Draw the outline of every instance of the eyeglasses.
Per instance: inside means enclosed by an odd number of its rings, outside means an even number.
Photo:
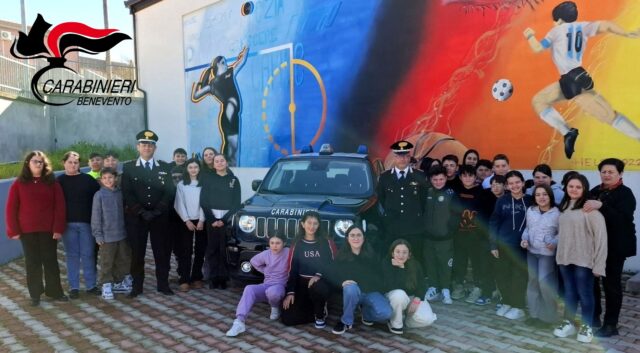
[[[29,161],[33,164],[39,165],[43,165],[44,163],[44,161],[43,160],[39,160],[33,159]]]

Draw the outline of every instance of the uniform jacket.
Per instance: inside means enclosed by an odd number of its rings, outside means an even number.
[[[140,159],[124,163],[122,177],[122,189],[125,206],[125,212],[135,215],[144,210],[157,210],[166,213],[170,206],[174,193],[173,183],[166,163],[154,159],[154,165],[151,171],[146,170]]]
[[[381,173],[379,180],[377,192],[379,205],[382,207],[383,223],[387,234],[391,234],[398,237],[419,233],[424,230],[423,211],[423,206],[427,184],[425,174],[418,170],[412,169],[403,180],[399,180],[393,169]]]

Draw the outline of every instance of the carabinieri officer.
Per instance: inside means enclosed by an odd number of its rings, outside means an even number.
[[[377,194],[379,203],[383,210],[383,223],[385,231],[387,245],[399,238],[404,238],[411,243],[415,258],[420,258],[416,252],[422,249],[421,243],[424,235],[423,206],[427,186],[425,174],[421,171],[410,167],[411,156],[410,152],[413,146],[410,142],[402,140],[394,143],[390,147],[394,154],[394,167],[382,173],[379,178]]]
[[[143,130],[136,135],[139,158],[124,164],[122,178],[122,189],[125,206],[125,221],[128,235],[132,249],[131,274],[133,278],[133,285],[129,297],[134,298],[143,293],[145,255],[148,235],[150,235],[156,269],[157,291],[166,295],[174,295],[169,286],[168,277],[170,266],[171,244],[168,223],[168,212],[173,193],[173,185],[167,163],[153,159],[158,137],[152,130]]]

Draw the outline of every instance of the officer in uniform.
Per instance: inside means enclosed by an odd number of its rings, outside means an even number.
[[[150,235],[156,269],[157,289],[160,293],[167,295],[174,295],[169,286],[168,277],[170,266],[171,244],[171,235],[168,231],[168,215],[174,190],[170,172],[166,163],[153,159],[158,137],[152,130],[144,130],[136,134],[139,159],[124,163],[122,177],[122,189],[125,206],[125,220],[128,236],[132,249],[131,274],[133,278],[133,285],[129,297],[134,298],[143,293],[145,255],[148,235]]]
[[[379,204],[382,208],[383,222],[386,238],[386,247],[383,253],[387,252],[388,244],[399,238],[403,238],[411,242],[414,258],[419,259],[422,247],[422,240],[424,231],[423,208],[427,186],[426,176],[423,172],[410,166],[411,157],[410,152],[413,146],[410,142],[402,140],[394,143],[390,147],[394,154],[394,167],[382,173],[379,178],[377,194]]]

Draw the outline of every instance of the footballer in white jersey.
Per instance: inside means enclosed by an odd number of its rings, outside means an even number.
[[[560,74],[560,79],[539,91],[532,99],[533,108],[543,121],[551,126],[564,136],[564,153],[569,160],[574,153],[576,141],[579,133],[578,129],[570,127],[559,112],[552,105],[556,103],[573,99],[582,110],[630,137],[640,141],[640,128],[625,116],[618,112],[614,111],[610,104],[594,90],[594,83],[588,72],[581,66],[588,38],[601,33],[609,33],[629,38],[640,38],[640,29],[628,32],[615,23],[608,21],[584,22],[577,22],[578,12],[577,5],[572,1],[565,1],[553,8],[552,15],[555,25],[541,41],[536,40],[534,29],[528,28],[523,33],[533,51],[538,53],[550,48],[552,55],[552,59]]]

